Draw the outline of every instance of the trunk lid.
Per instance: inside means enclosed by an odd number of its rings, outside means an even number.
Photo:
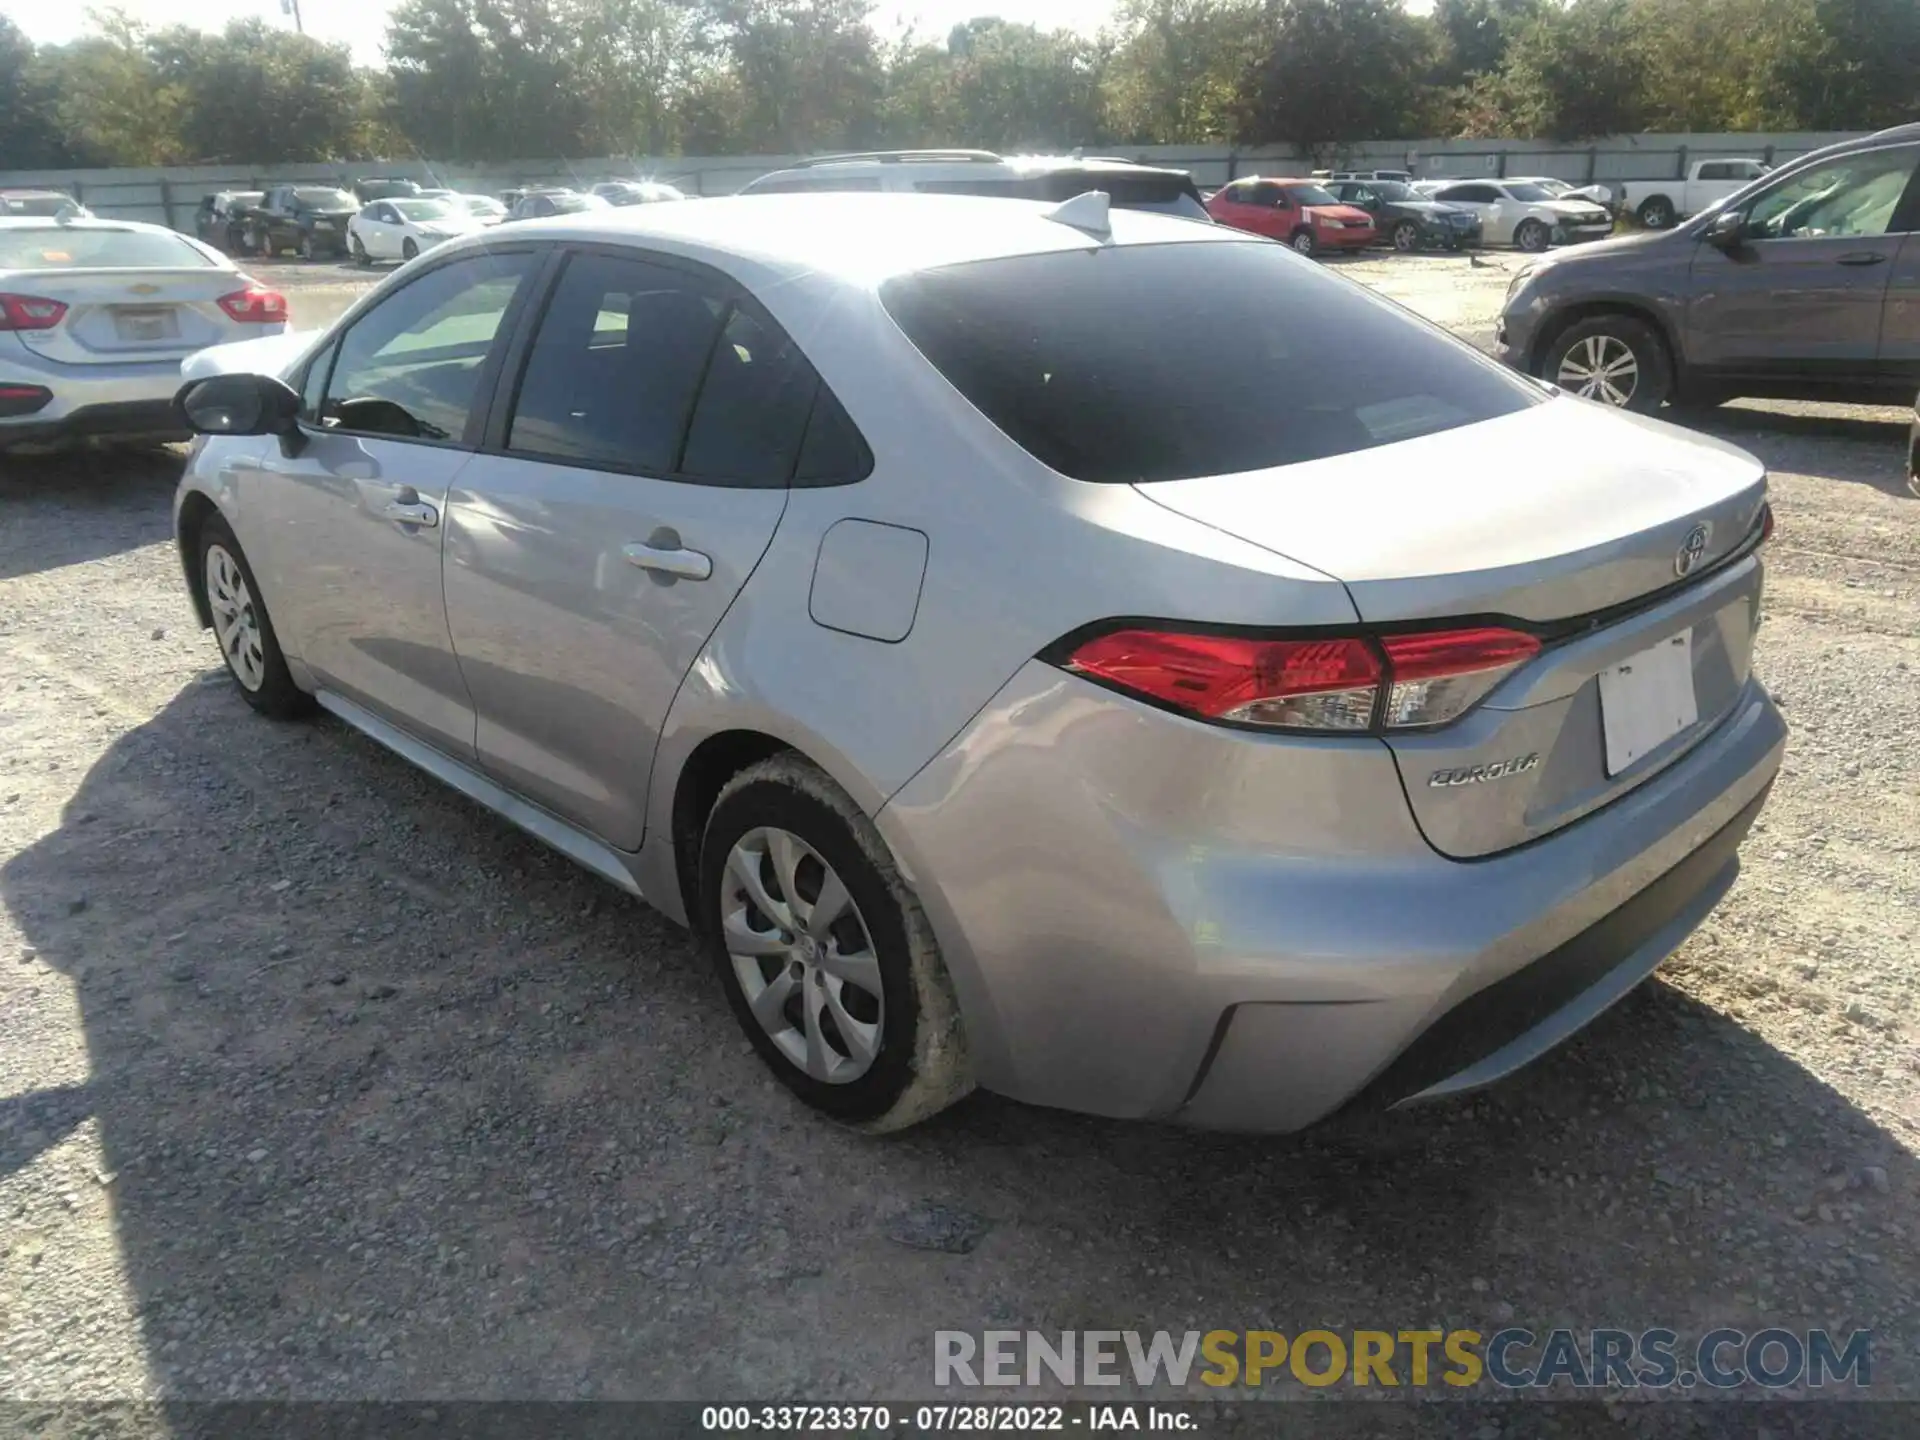
[[[174,269],[33,271],[13,276],[8,283],[14,290],[61,302],[69,308],[50,329],[15,331],[22,345],[38,355],[67,365],[118,364],[174,360],[205,347],[258,331],[234,321],[217,304],[221,297],[245,289],[248,282],[235,271],[209,265]]]
[[[1758,557],[1726,560],[1753,543],[1766,495],[1760,462],[1734,446],[1564,398],[1480,424],[1273,471],[1140,485],[1141,492],[1170,509],[1339,578],[1367,626],[1433,628],[1441,622],[1511,625],[1542,636],[1543,652],[1505,678],[1477,708],[1449,726],[1387,733],[1414,814],[1437,851],[1461,858],[1489,855],[1547,834],[1626,793],[1686,753],[1731,711],[1748,678],[1762,582]]]

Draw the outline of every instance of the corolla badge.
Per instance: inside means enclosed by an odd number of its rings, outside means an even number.
[[[1477,784],[1502,779],[1530,771],[1539,764],[1540,756],[1535,752],[1498,762],[1437,770],[1431,774],[1427,783],[1430,788],[1444,788]]]
[[[1707,551],[1711,534],[1711,526],[1704,522],[1693,525],[1675,556],[1674,568],[1676,576],[1685,577],[1696,567]]]

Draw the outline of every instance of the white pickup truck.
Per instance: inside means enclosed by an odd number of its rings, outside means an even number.
[[[1684,217],[1697,214],[1769,172],[1772,167],[1757,159],[1738,158],[1694,161],[1685,179],[1622,182],[1618,190],[1620,208],[1632,211],[1646,228],[1658,230],[1668,228]]]

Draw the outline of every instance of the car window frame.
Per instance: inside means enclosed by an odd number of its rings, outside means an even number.
[[[730,490],[782,490],[828,488],[859,483],[873,474],[873,451],[860,426],[806,350],[744,284],[718,268],[687,256],[630,245],[588,242],[555,243],[547,262],[533,277],[500,360],[477,449],[481,453],[526,462],[626,476],[644,480]],[[553,456],[509,448],[507,441],[535,341],[557,294],[568,263],[576,256],[597,256],[632,261],[685,272],[708,285],[727,302],[794,349],[815,375],[815,389],[786,480],[779,485],[680,472],[660,473],[631,464],[577,457]],[[806,451],[806,442],[821,411],[821,395],[826,394],[840,408],[857,439],[861,462],[857,473],[838,479],[817,479],[796,484],[795,476]],[[684,418],[676,450],[682,459],[705,392],[710,364],[704,368]],[[727,322],[723,320],[714,342],[718,344]]]
[[[527,278],[511,300],[476,375],[474,395],[461,436],[439,439],[321,425],[303,414],[295,421],[302,433],[314,437],[343,436],[475,453],[480,450],[496,395],[498,373],[516,325],[553,264],[552,242],[526,241],[438,257],[390,289],[381,286],[343,315],[315,350],[288,374],[288,384],[304,399],[314,366],[324,364],[328,370],[319,395],[324,402],[343,341],[352,328],[384,303],[444,269],[477,259],[508,254],[530,254],[536,257]]]

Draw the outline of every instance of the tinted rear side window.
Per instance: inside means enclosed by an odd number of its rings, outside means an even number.
[[[1282,248],[1265,242],[1115,247],[981,262],[898,277],[882,286],[883,303],[910,339],[959,391],[1012,439],[1053,469],[1077,480],[1113,483],[1150,482],[1247,471],[1362,450],[1513,413],[1544,398],[1468,347]]]

